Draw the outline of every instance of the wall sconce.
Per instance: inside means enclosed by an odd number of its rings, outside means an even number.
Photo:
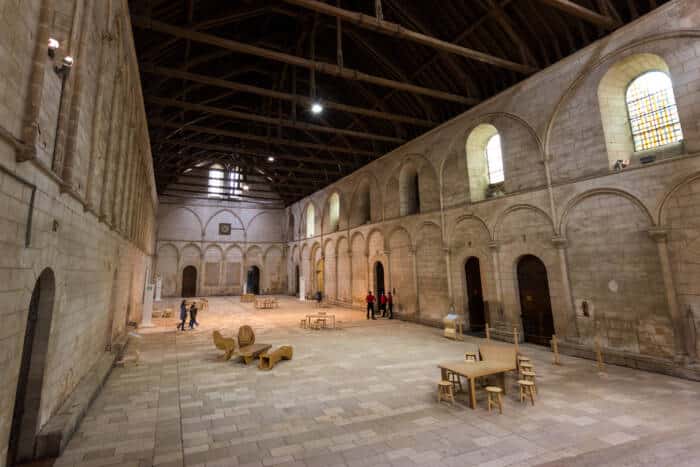
[[[55,68],[55,72],[60,75],[67,75],[72,67],[74,63],[74,61],[72,57],[71,56],[67,56],[63,58],[63,59],[60,66],[56,66]]]
[[[53,59],[55,55],[55,51],[59,49],[60,45],[59,41],[53,38],[49,38],[48,43],[48,56]]]

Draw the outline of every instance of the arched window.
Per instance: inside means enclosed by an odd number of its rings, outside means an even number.
[[[487,164],[489,184],[496,184],[504,181],[504,171],[503,166],[500,135],[496,133],[488,139],[485,149],[485,155]]]
[[[399,210],[401,216],[416,214],[420,212],[420,195],[419,191],[420,185],[418,172],[415,166],[411,163],[403,166],[399,175]]]
[[[224,178],[225,178],[223,166],[218,164],[214,164],[209,167],[208,193],[208,197],[212,197],[219,198],[223,197],[224,193]]]
[[[307,208],[306,213],[306,233],[307,238],[315,236],[315,212],[314,205],[310,203]]]
[[[629,85],[626,92],[626,102],[633,139],[635,151],[643,151],[682,141],[683,137],[671,80],[667,74],[661,71],[648,71],[635,78]]]
[[[331,232],[338,230],[340,209],[340,201],[338,193],[333,193],[329,199],[329,227]]]

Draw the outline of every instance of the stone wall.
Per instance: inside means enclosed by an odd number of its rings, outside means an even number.
[[[260,293],[283,293],[287,291],[287,279],[285,254],[286,248],[286,217],[283,209],[262,209],[248,203],[233,206],[229,203],[215,200],[193,200],[184,202],[180,199],[162,198],[158,214],[156,275],[160,275],[162,282],[162,297],[181,297],[184,267],[194,266],[197,272],[197,295],[237,295],[242,293],[247,270],[256,265],[260,270]],[[230,225],[230,234],[220,234],[220,224]]]
[[[400,317],[436,325],[452,306],[469,321],[464,264],[471,255],[479,258],[483,292],[491,322],[522,328],[517,266],[523,255],[534,255],[545,264],[556,333],[567,341],[589,348],[597,337],[608,352],[688,362],[699,352],[686,329],[700,318],[699,228],[695,219],[700,209],[700,75],[700,11],[695,0],[675,0],[457,117],[287,209],[288,223],[295,226],[288,256],[289,291],[294,290],[297,266],[306,278],[317,262],[315,251],[325,252],[324,291],[328,299],[362,307],[364,295],[372,286],[376,261],[384,265],[386,288],[394,289]],[[622,73],[638,73],[662,63],[672,78],[685,141],[671,150],[633,154],[631,144],[619,142],[625,131],[604,131],[603,122],[615,109],[607,101],[624,92]],[[505,172],[504,195],[485,198],[483,182],[472,172],[484,163],[468,164],[480,137],[467,141],[478,126],[494,126],[501,135]],[[406,167],[419,173],[420,213],[400,217],[404,187],[398,179]],[[341,201],[339,231],[329,231],[324,224],[329,197],[337,192]],[[316,226],[314,236],[306,236],[306,217],[308,203],[315,204]],[[618,172],[612,168],[616,159],[630,159],[630,166]],[[307,280],[308,292],[316,291],[318,280]],[[642,156],[655,155],[654,162],[642,163]],[[377,181],[376,174],[393,174]]]
[[[0,267],[0,314],[3,324],[0,334],[0,467],[5,464],[31,296],[42,270],[53,284],[52,312],[39,319],[50,319],[47,345],[37,424],[41,429],[112,343],[123,338],[128,321],[140,321],[142,296],[154,246],[156,201],[149,143],[126,1],[28,0],[20,3],[0,1],[0,178],[0,237],[2,256]],[[69,74],[56,72],[65,55],[72,55],[75,63]],[[53,59],[47,55],[48,37],[57,38],[61,45]]]

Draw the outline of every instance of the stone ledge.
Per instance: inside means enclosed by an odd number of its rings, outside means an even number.
[[[84,377],[80,381],[69,397],[41,430],[37,436],[35,453],[37,458],[54,458],[59,456],[63,451],[92,403],[97,396],[110,373],[118,353],[105,352]]]
[[[696,365],[684,365],[671,360],[621,351],[608,349],[603,349],[603,357],[605,364],[609,364],[628,367],[645,371],[659,373],[667,375],[696,381],[700,381],[700,366]],[[560,341],[559,344],[560,353],[572,356],[592,360],[596,360],[594,348],[570,342]]]

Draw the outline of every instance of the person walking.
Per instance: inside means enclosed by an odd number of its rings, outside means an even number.
[[[379,308],[382,314],[381,317],[385,318],[387,314],[387,298],[383,290],[380,292],[379,303]]]
[[[393,319],[393,298],[392,293],[390,290],[387,297],[387,302],[389,315],[389,319]]]
[[[198,324],[196,320],[197,313],[197,309],[194,302],[193,302],[189,310],[190,314],[189,328],[194,330],[195,325],[199,325]]]
[[[184,299],[181,303],[180,308],[180,322],[177,327],[178,331],[179,330],[185,331],[185,324],[187,317],[187,309],[186,302]]]
[[[374,320],[376,319],[374,313],[374,304],[375,298],[371,291],[368,291],[368,295],[366,296],[367,308],[367,318],[369,321],[370,317],[370,312],[371,314],[371,319]]]

